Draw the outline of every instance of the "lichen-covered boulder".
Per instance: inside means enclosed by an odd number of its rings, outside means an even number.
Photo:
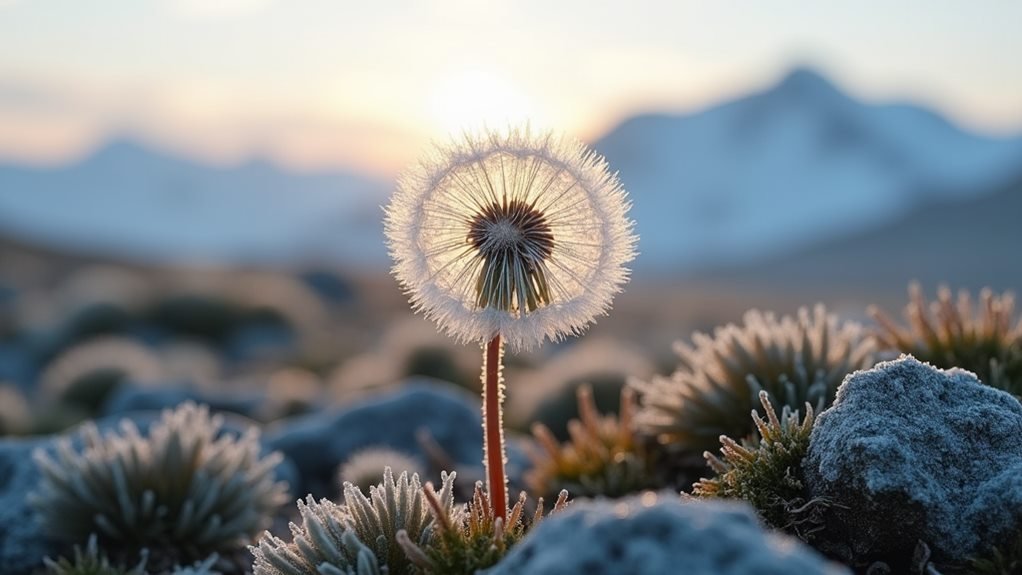
[[[299,492],[321,497],[336,496],[338,488],[336,472],[339,464],[346,461],[355,453],[365,448],[384,446],[409,454],[422,454],[417,433],[424,428],[457,464],[475,464],[481,459],[482,447],[481,417],[477,400],[471,394],[450,386],[441,386],[423,379],[414,379],[397,391],[363,401],[340,410],[293,418],[268,431],[266,437],[269,447],[282,452],[297,465],[303,480]]]
[[[43,535],[41,523],[36,520],[35,513],[29,505],[27,495],[38,483],[40,476],[31,454],[35,448],[53,446],[52,440],[0,440],[0,571],[6,575],[27,575],[42,567],[44,556],[55,557],[60,548],[56,543]]]
[[[906,568],[919,541],[926,543],[940,561],[961,561],[1016,526],[1022,513],[1022,479],[1022,406],[1012,395],[981,384],[972,373],[960,370],[940,370],[907,356],[849,375],[839,389],[833,406],[818,416],[803,467],[811,494],[832,500],[826,540],[822,545],[837,556],[856,564],[880,559],[895,568]]]
[[[794,538],[763,530],[750,507],[734,502],[695,500],[682,502],[674,493],[647,493],[619,500],[580,501],[544,520],[496,566],[487,571],[485,575],[615,575],[623,573],[634,575],[721,575],[844,574],[847,570],[825,560],[817,553]]]

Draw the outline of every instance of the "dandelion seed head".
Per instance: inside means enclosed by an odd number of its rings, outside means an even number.
[[[401,177],[386,214],[385,227],[396,276],[409,296],[414,308],[437,322],[443,330],[463,341],[486,341],[499,334],[514,349],[530,348],[546,339],[556,340],[581,333],[597,316],[608,312],[614,295],[629,278],[625,265],[634,258],[636,239],[624,190],[603,159],[577,142],[523,129],[469,135],[446,147],[440,147]]]

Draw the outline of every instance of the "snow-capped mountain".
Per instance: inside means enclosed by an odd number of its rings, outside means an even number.
[[[633,201],[641,254],[635,265],[646,272],[674,273],[752,263],[889,224],[932,203],[960,200],[989,193],[1022,172],[1022,138],[998,139],[967,133],[930,111],[916,106],[867,104],[851,98],[814,71],[796,70],[768,89],[685,116],[644,115],[628,119],[594,144],[619,174]],[[200,260],[271,264],[311,262],[384,268],[388,265],[380,220],[391,183],[344,172],[296,173],[258,160],[230,168],[212,167],[126,141],[115,141],[74,165],[52,169],[0,165],[0,233],[50,246],[154,260]]]
[[[389,183],[350,173],[336,172],[294,173],[259,160],[228,168],[214,167],[166,154],[128,141],[113,141],[79,163],[58,169],[39,169],[0,165],[0,232],[55,247],[161,261],[201,261],[268,264],[301,264],[312,261],[378,266],[385,258],[379,207],[386,199]]]
[[[910,105],[874,105],[855,101],[814,71],[796,69],[770,89],[685,116],[644,115],[627,120],[594,144],[620,176],[632,198],[642,254],[637,264],[669,271],[742,264],[890,222],[929,202],[958,199],[991,191],[1022,169],[1022,138],[994,139],[965,132],[929,110]]]

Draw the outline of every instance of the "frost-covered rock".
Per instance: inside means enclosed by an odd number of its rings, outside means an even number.
[[[545,519],[496,566],[487,571],[485,575],[614,575],[625,573],[636,575],[738,575],[835,574],[848,573],[844,568],[830,563],[796,539],[763,530],[750,507],[734,502],[696,500],[683,502],[670,492],[659,495],[648,493],[619,500],[582,501],[571,504],[567,510]]]
[[[981,384],[973,374],[960,370],[943,371],[906,356],[848,376],[839,390],[834,405],[817,418],[804,468],[811,492],[835,501],[828,527],[831,551],[852,562],[881,559],[895,566],[910,559],[918,541],[927,543],[939,559],[962,560],[1015,526],[1022,515],[1022,405],[1011,395]]]
[[[26,496],[39,481],[39,474],[31,454],[35,448],[54,444],[48,440],[0,440],[0,568],[5,575],[26,575],[41,567],[45,556],[55,557],[60,549],[54,542],[43,536],[41,527],[27,501]]]
[[[384,446],[409,454],[421,454],[422,450],[416,437],[419,429],[427,429],[443,449],[459,464],[478,464],[482,451],[481,419],[478,404],[470,394],[449,386],[439,386],[422,379],[413,379],[398,391],[366,400],[340,410],[298,417],[282,422],[279,428],[268,432],[267,441],[272,448],[281,451],[297,465],[303,479],[300,493],[310,493],[317,497],[336,496],[338,489],[336,472],[338,465],[360,450],[373,446]]]

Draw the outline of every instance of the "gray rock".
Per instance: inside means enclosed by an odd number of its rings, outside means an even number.
[[[239,414],[254,420],[266,398],[263,394],[252,392],[228,394],[202,391],[186,385],[164,385],[156,387],[143,387],[129,384],[119,387],[104,403],[101,410],[102,416],[111,416],[140,411],[156,411],[173,408],[186,401],[209,405],[212,412],[226,412]]]
[[[422,454],[416,435],[420,429],[426,428],[443,449],[459,464],[474,465],[482,458],[481,418],[478,402],[468,393],[448,385],[439,385],[422,378],[415,378],[395,392],[362,401],[344,409],[294,418],[281,422],[276,430],[267,431],[267,443],[273,448],[281,451],[297,465],[303,479],[299,493],[310,493],[317,497],[336,497],[338,490],[336,468],[354,453],[369,446],[385,446],[407,454]]]
[[[31,454],[36,447],[51,446],[53,442],[49,440],[8,440],[0,440],[0,566],[4,575],[27,575],[42,566],[43,557],[57,557],[61,548],[57,543],[45,537],[32,509],[28,505],[26,497],[38,481],[39,475]]]
[[[765,531],[759,524],[751,508],[735,502],[701,500],[681,501],[675,493],[648,493],[619,500],[582,501],[571,504],[567,510],[545,519],[497,565],[487,571],[485,575],[615,575],[623,573],[634,575],[740,575],[833,574],[848,573],[844,568],[827,562],[813,550],[794,538]]]
[[[939,560],[961,560],[976,552],[982,543],[1018,527],[1022,508],[1022,405],[1011,395],[981,384],[973,374],[960,370],[943,371],[906,356],[848,376],[839,389],[834,405],[817,418],[804,468],[811,493],[835,501],[828,528],[833,553],[853,563],[880,559],[896,567],[910,559],[918,541],[926,542]]]

